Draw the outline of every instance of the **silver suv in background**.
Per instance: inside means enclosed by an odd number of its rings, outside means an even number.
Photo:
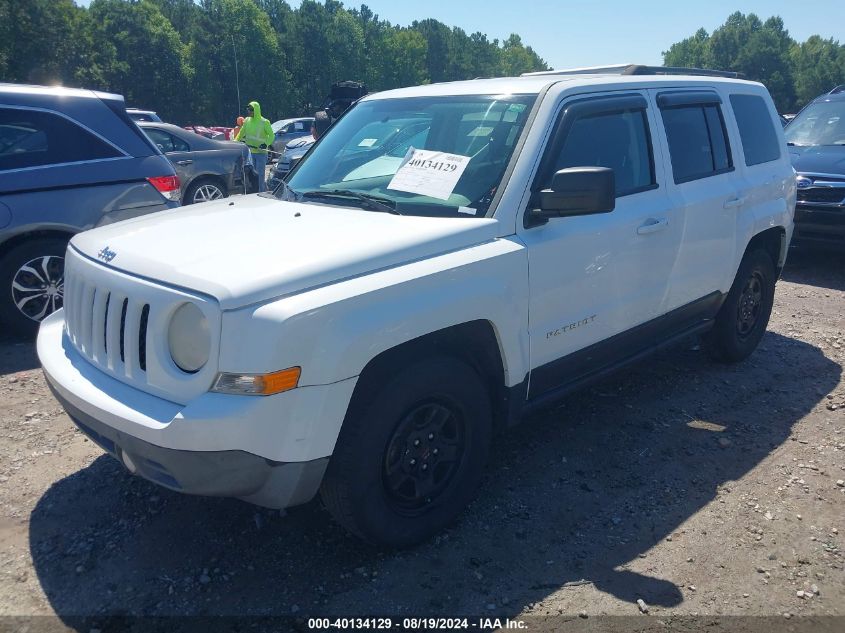
[[[76,232],[179,205],[180,183],[171,164],[128,116],[122,96],[80,89],[0,84],[0,329],[34,335],[42,318],[64,305],[64,256],[67,243]]]

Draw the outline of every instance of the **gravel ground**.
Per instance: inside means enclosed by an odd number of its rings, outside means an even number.
[[[798,630],[845,630],[845,580],[842,545],[845,515],[845,389],[841,372],[845,353],[845,256],[794,253],[779,285],[770,329],[754,356],[740,365],[722,366],[709,362],[694,341],[649,360],[566,400],[562,406],[532,419],[498,439],[481,494],[458,523],[427,544],[399,553],[374,550],[347,536],[316,502],[284,512],[263,510],[238,501],[181,496],[134,477],[77,432],[45,386],[31,342],[0,337],[0,616],[60,615],[59,624],[88,632],[73,616],[136,615],[449,615],[521,616],[535,628],[604,621],[595,616],[621,615],[626,630],[640,630],[638,622],[683,622],[688,630],[715,630],[722,616],[772,616],[748,620],[769,632],[783,622]],[[726,630],[740,630],[738,618]]]

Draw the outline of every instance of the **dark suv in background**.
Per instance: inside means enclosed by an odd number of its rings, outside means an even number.
[[[179,205],[180,183],[171,164],[129,117],[122,96],[79,89],[0,84],[0,331],[11,329],[24,334],[34,334],[41,319],[63,305],[64,285],[64,255],[68,239],[77,232]]]
[[[820,246],[834,246],[845,250],[845,85],[839,85],[828,93],[817,98],[799,112],[784,130],[793,166],[797,173],[797,199],[793,243]]]

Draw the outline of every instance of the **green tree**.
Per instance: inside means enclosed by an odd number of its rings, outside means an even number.
[[[706,30],[701,28],[692,36],[674,44],[667,51],[663,52],[664,66],[674,66],[700,68],[713,68],[710,52],[710,37]]]
[[[95,56],[87,10],[75,5],[72,0],[0,0],[0,80],[41,84],[61,84],[73,86],[93,83],[95,87],[101,87],[103,78],[99,64]]]
[[[511,34],[509,38],[503,43],[501,64],[502,74],[506,76],[517,76],[525,72],[544,70],[548,68],[544,61],[538,57],[534,51],[529,47],[524,46],[520,36],[516,34]]]
[[[372,91],[429,82],[467,79],[545,69],[547,65],[515,34],[502,44],[477,31],[469,36],[464,30],[427,18],[402,27],[381,19],[365,5],[347,10],[338,0],[304,0],[294,9],[287,0],[92,0],[90,7],[77,6],[73,0],[0,0],[0,80],[71,85],[122,93],[130,105],[155,108],[163,117],[177,123],[231,123],[249,99],[258,99],[268,119],[310,113],[320,106],[332,83],[343,80],[363,80]]]
[[[845,83],[845,48],[833,39],[825,40],[816,35],[812,36],[804,43],[796,43],[786,30],[781,17],[770,17],[764,23],[755,15],[736,12],[729,16],[725,23],[710,35],[702,28],[691,37],[674,44],[663,53],[666,66],[688,66],[739,71],[748,78],[762,82],[766,85],[780,111],[795,111],[816,96],[838,84]]]
[[[796,106],[801,106],[835,86],[845,84],[845,47],[831,38],[826,40],[817,35],[813,35],[804,42],[793,46],[790,52],[790,58],[795,79]]]
[[[103,61],[103,79],[108,90],[122,94],[129,105],[155,109],[168,119],[176,121],[183,118],[186,89],[191,71],[186,62],[186,50],[176,30],[155,4],[147,0],[136,2],[125,2],[121,0],[93,0],[90,7],[90,18],[94,26],[93,41]]]
[[[189,122],[214,121],[232,122],[244,109],[247,101],[256,100],[261,103],[263,115],[272,120],[279,118],[287,112],[290,106],[290,79],[285,58],[267,14],[261,11],[254,0],[204,0],[202,18],[189,43],[189,58],[193,73],[190,83],[192,109]]]
[[[380,88],[384,89],[417,85],[425,83],[427,79],[425,63],[427,41],[422,34],[412,29],[392,29],[387,35],[384,48],[392,62],[386,69],[384,76],[385,82]]]

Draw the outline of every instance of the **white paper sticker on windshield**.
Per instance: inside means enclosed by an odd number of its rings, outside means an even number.
[[[449,198],[472,157],[433,151],[415,149],[411,147],[401,165],[388,185],[388,189],[418,194],[445,200]]]
[[[361,147],[370,147],[374,145],[377,141],[379,139],[373,138],[366,138],[359,142],[358,146]]]

